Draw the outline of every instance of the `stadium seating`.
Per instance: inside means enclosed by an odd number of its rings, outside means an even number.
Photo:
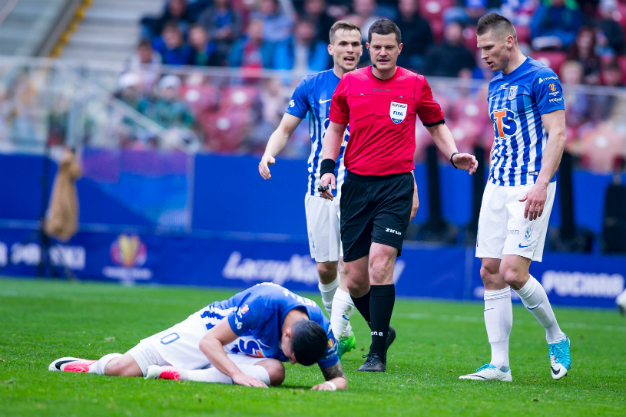
[[[561,51],[540,51],[536,52],[533,52],[532,55],[533,58],[542,62],[552,68],[558,75],[562,64],[566,61],[567,57],[566,53]]]

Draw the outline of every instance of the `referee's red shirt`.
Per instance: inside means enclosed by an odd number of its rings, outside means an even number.
[[[336,124],[349,124],[350,136],[345,152],[344,163],[348,171],[361,175],[385,175],[409,172],[415,168],[413,158],[416,145],[415,129],[417,115],[425,126],[433,126],[444,122],[444,115],[439,105],[433,98],[432,91],[424,76],[414,73],[398,66],[393,77],[387,80],[380,80],[373,75],[370,66],[345,74],[333,94],[329,119]]]

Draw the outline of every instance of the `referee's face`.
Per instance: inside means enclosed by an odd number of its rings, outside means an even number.
[[[334,42],[328,46],[329,53],[333,56],[334,64],[340,67],[345,72],[350,72],[356,68],[360,60],[363,50],[361,39],[361,33],[356,30],[349,30],[340,29],[335,32]]]
[[[398,56],[402,49],[402,44],[398,44],[395,33],[383,35],[382,34],[372,33],[371,42],[367,44],[370,55],[371,61],[379,71],[387,71],[395,68]]]

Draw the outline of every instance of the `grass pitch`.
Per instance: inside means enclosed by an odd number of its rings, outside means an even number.
[[[349,380],[349,390],[341,392],[309,392],[308,388],[324,379],[317,367],[287,366],[287,379],[281,388],[260,389],[213,384],[110,377],[47,371],[48,364],[59,357],[70,356],[97,359],[106,353],[127,351],[141,339],[165,329],[213,301],[227,298],[235,292],[184,288],[125,287],[107,284],[0,279],[0,416],[89,416],[108,415],[131,416],[193,416],[197,415],[270,416],[452,415],[456,416],[527,415],[539,416],[584,415],[626,415],[626,320],[613,311],[555,309],[562,328],[572,340],[573,367],[569,376],[560,381],[551,380],[545,332],[530,314],[520,307],[515,307],[510,357],[514,381],[510,384],[458,380],[459,375],[471,372],[490,359],[481,303],[458,303],[404,300],[397,300],[392,323],[398,331],[398,338],[389,352],[387,374],[365,374],[356,371],[369,344],[369,332],[358,312],[353,319],[358,349],[344,356],[344,370]],[[316,294],[307,294],[320,303]]]

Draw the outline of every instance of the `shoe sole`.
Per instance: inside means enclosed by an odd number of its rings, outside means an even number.
[[[487,382],[487,381],[506,382],[512,382],[512,376],[511,379],[505,378],[507,379],[488,379],[483,377],[468,375],[464,375],[459,377],[460,380],[471,380]]]
[[[70,357],[63,357],[52,362],[48,367],[49,371],[62,371],[60,368],[63,364],[75,361],[81,360],[80,358]]]
[[[366,369],[362,369],[359,366],[358,371],[365,372],[377,372],[384,373],[386,372],[386,368],[382,370]]]

